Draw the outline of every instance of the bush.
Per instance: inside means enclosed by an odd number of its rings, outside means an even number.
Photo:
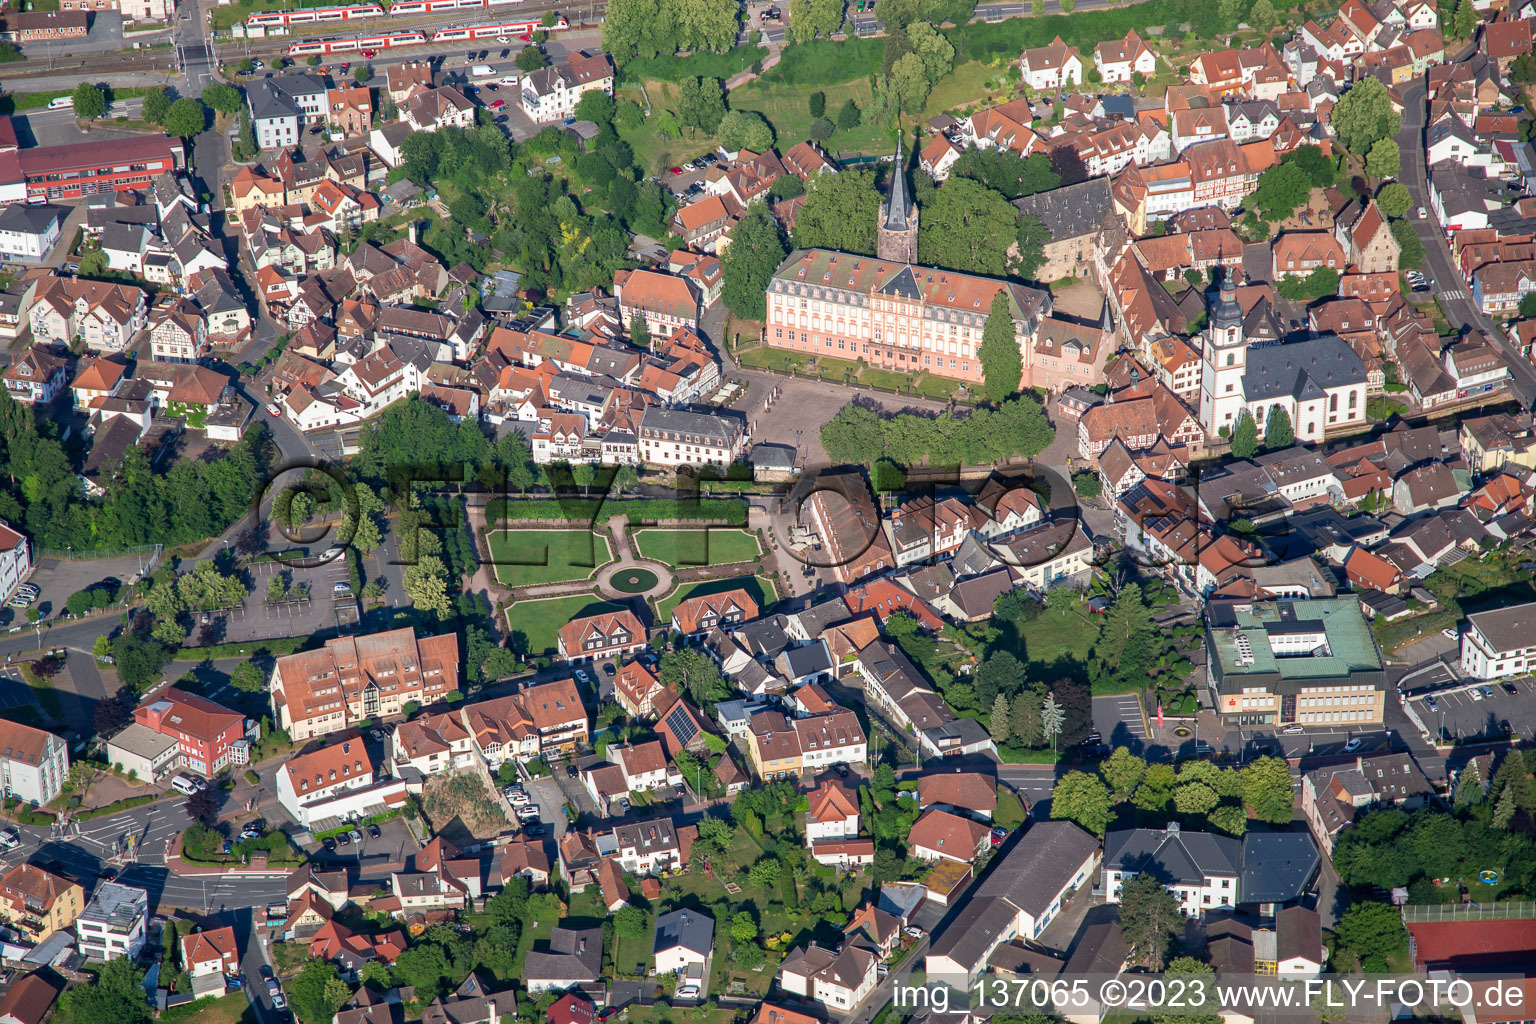
[[[745,527],[747,520],[747,502],[738,498],[702,498],[696,502],[668,498],[543,500],[542,499],[493,499],[486,507],[487,522],[569,519],[585,520],[597,524],[605,523],[616,515],[626,515],[632,525],[653,521],[680,519],[722,523]]]
[[[86,820],[118,813],[129,809],[153,802],[159,797],[155,794],[148,794],[135,797],[125,798],[104,806],[76,812],[73,817],[78,820]]]

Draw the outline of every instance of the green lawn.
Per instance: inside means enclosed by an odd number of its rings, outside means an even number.
[[[1081,662],[1085,661],[1098,634],[1098,629],[1085,612],[1077,609],[1063,609],[1055,610],[1047,608],[1041,615],[1030,621],[1021,623],[1019,628],[1025,642],[1027,661],[1051,663],[1065,657]]]
[[[619,610],[623,606],[599,600],[595,595],[578,595],[571,597],[516,602],[507,609],[508,628],[526,635],[530,654],[538,655],[556,650],[558,630],[573,618]]]
[[[713,580],[679,586],[669,595],[657,603],[658,623],[670,622],[673,609],[684,599],[691,596],[701,596],[742,588],[757,601],[760,609],[765,609],[777,599],[775,589],[771,581],[761,576],[745,576],[722,580]]]
[[[715,565],[754,560],[761,554],[756,536],[741,530],[729,529],[686,530],[646,529],[636,533],[635,542],[640,556],[676,567]]]
[[[514,587],[585,579],[611,560],[608,542],[603,536],[582,530],[518,530],[488,534],[488,543],[498,580],[502,585]]]

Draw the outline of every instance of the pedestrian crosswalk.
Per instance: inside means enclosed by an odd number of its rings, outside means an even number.
[[[1436,298],[1447,301],[1455,301],[1459,300],[1470,299],[1470,295],[1468,291],[1464,289],[1435,291]]]

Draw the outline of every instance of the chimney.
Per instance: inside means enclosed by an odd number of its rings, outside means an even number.
[[[1170,822],[1166,825],[1165,832],[1168,834],[1178,834],[1180,831],[1180,825],[1176,822]]]
[[[417,222],[413,220],[408,227],[408,236],[409,242],[413,245],[418,245],[418,226]]]

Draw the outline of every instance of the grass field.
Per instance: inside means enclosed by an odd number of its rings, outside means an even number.
[[[1047,608],[1040,616],[1021,625],[1020,630],[1025,642],[1027,661],[1050,663],[1064,657],[1081,662],[1086,661],[1090,650],[1098,635],[1097,626],[1080,610]]]
[[[612,558],[606,537],[581,530],[518,530],[492,533],[487,539],[497,578],[502,585],[512,587],[586,579]]]
[[[634,537],[640,556],[676,567],[715,565],[754,560],[761,554],[756,536],[744,531],[731,529],[685,530],[640,530]]]
[[[508,627],[513,631],[523,633],[527,639],[528,652],[532,655],[539,655],[556,649],[558,630],[573,618],[619,610],[622,606],[600,600],[594,595],[577,595],[572,597],[516,602],[507,609]]]
[[[776,600],[776,591],[771,581],[762,576],[744,576],[721,580],[713,580],[679,586],[669,595],[657,603],[658,623],[670,622],[673,609],[683,600],[691,596],[702,596],[742,588],[758,603],[760,610],[764,610]]]

